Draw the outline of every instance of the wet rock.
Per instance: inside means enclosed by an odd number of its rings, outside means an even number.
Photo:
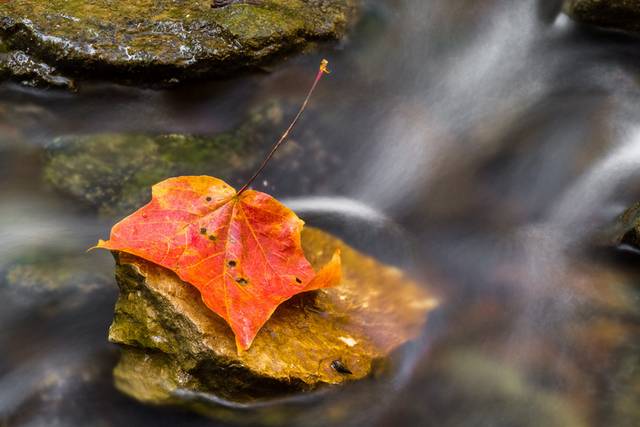
[[[566,0],[564,6],[564,12],[577,21],[587,24],[621,30],[636,32],[640,32],[640,1],[634,0]]]
[[[605,422],[608,425],[613,425],[623,427],[628,427],[637,426],[640,422],[640,352],[636,344],[633,348],[629,349],[621,358],[619,370],[613,377],[612,383],[617,385],[614,390],[610,412]]]
[[[83,303],[91,295],[98,291],[110,289],[112,281],[108,272],[102,265],[94,263],[95,257],[84,253],[84,247],[74,252],[45,247],[32,249],[27,251],[13,260],[0,264],[0,281],[2,293],[5,297],[9,297],[14,304],[24,307],[35,305],[44,305],[53,310],[68,309]]]
[[[23,51],[14,51],[6,53],[0,53],[0,79],[9,79],[17,81],[26,86],[45,86],[62,88],[67,89],[74,89],[75,85],[73,80],[57,74],[55,68],[39,61],[35,60]]]
[[[421,333],[428,313],[438,303],[397,269],[382,265],[347,246],[342,242],[316,229],[306,228],[302,234],[303,249],[315,268],[326,262],[337,246],[342,248],[344,280],[338,287],[298,296],[280,306],[258,335],[248,351],[238,354],[232,332],[225,322],[206,308],[195,288],[180,281],[172,272],[127,254],[117,254],[117,280],[121,291],[108,339],[122,346],[122,357],[114,372],[116,386],[123,392],[145,403],[182,405],[211,415],[213,402],[249,403],[327,387],[369,377],[384,370],[390,354]],[[213,396],[205,406],[188,399],[194,394]]]
[[[150,200],[150,186],[171,176],[207,174],[229,181],[233,173],[248,170],[254,167],[262,153],[257,149],[263,141],[272,138],[281,127],[282,115],[277,105],[273,104],[252,113],[247,121],[234,130],[210,137],[176,134],[155,136],[130,134],[105,134],[63,137],[57,139],[47,147],[48,157],[44,172],[45,180],[58,190],[99,209],[104,215],[120,215],[131,212]]]
[[[70,75],[86,77],[100,77],[142,81],[172,81],[205,76],[227,74],[237,69],[258,65],[279,54],[301,48],[313,41],[341,38],[355,11],[355,0],[325,0],[303,1],[268,0],[236,0],[224,1],[202,0],[187,2],[178,2],[166,0],[148,0],[133,2],[122,0],[108,2],[93,0],[83,2],[26,0],[18,2],[0,2],[0,34],[9,50],[22,50],[37,59]]]
[[[84,283],[83,290],[88,291],[100,286],[99,281],[94,276],[85,281],[84,272],[77,269],[79,257],[67,256],[65,257],[56,257],[52,259],[34,260],[30,262],[21,262],[9,268],[7,272],[6,279],[9,286],[13,288],[20,287],[31,290],[34,292],[42,293],[58,291],[70,286],[75,287],[74,283],[80,282]]]
[[[80,358],[77,354],[66,354],[46,352],[41,359],[31,357],[9,375],[3,378],[4,382],[3,386],[12,392],[8,400],[4,402],[3,412],[0,416],[0,425],[11,425],[22,426],[33,425],[66,426],[83,424],[91,416],[92,425],[101,426],[113,425],[103,421],[99,408],[105,401],[105,394],[97,395],[96,389],[102,387],[101,391],[108,390],[107,375],[107,367],[112,360],[111,355],[97,352]]]
[[[46,108],[31,102],[18,102],[7,100],[0,103],[0,158],[10,164],[19,164],[15,157],[19,153],[27,151],[29,147],[27,147],[23,140],[27,136],[39,136],[42,127],[52,126],[56,123],[58,123],[57,116]],[[8,167],[2,166],[2,173],[7,173]],[[4,153],[10,151],[14,152],[13,156]]]
[[[582,277],[575,275],[572,281],[572,285],[578,293],[580,304],[574,316],[560,329],[564,334],[563,342],[572,344],[577,350],[575,357],[582,369],[588,370],[593,385],[588,387],[595,389],[599,384],[604,386],[604,393],[595,394],[593,401],[588,403],[587,407],[598,407],[603,425],[632,426],[640,424],[640,338],[640,295],[638,291],[638,281],[637,270],[606,270],[603,265],[591,264],[582,268]],[[637,258],[633,263],[637,265]]]
[[[625,244],[635,248],[640,248],[640,204],[639,202],[625,211],[611,226],[606,228],[601,234],[603,236],[599,239],[606,244]]]
[[[429,375],[424,378],[425,384],[429,384],[425,399],[420,407],[413,408],[416,419],[427,419],[437,417],[438,422],[429,425],[464,427],[481,425],[490,426],[532,426],[582,427],[588,425],[579,413],[563,395],[546,390],[532,382],[516,367],[492,355],[483,354],[479,349],[465,348],[457,348],[441,354],[437,359],[430,361]]]

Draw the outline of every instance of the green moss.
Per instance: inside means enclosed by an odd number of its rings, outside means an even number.
[[[564,4],[564,11],[575,20],[588,24],[622,30],[636,32],[640,32],[640,5],[637,1],[621,0],[567,0]]]
[[[114,321],[109,332],[110,339],[132,346],[145,348],[160,351],[167,354],[173,354],[178,353],[178,345],[171,335],[167,334],[163,328],[158,325],[157,313],[154,309],[141,294],[142,290],[127,292],[119,298],[115,310]]]
[[[10,304],[27,309],[37,307],[40,312],[48,316],[77,309],[89,300],[98,296],[111,295],[113,291],[113,282],[108,263],[102,263],[91,254],[85,254],[86,247],[78,248],[75,244],[67,248],[42,246],[26,248],[15,257],[0,260],[0,289],[5,297],[9,298]]]
[[[636,203],[619,216],[613,223],[602,229],[599,233],[598,240],[605,245],[611,245],[626,244],[637,248],[640,247],[640,203]]]
[[[324,0],[321,5],[300,0],[265,0],[254,3],[239,2],[222,8],[211,8],[211,0],[177,2],[168,0],[110,1],[23,0],[25,1],[0,3],[0,33],[11,50],[27,50],[40,60],[72,74],[87,74],[144,79],[163,79],[196,77],[203,74],[223,74],[241,67],[252,66],[278,53],[302,46],[306,42],[319,39],[338,38],[343,34],[348,20],[354,14],[355,0]]]
[[[613,381],[617,384],[612,397],[607,403],[608,414],[605,423],[608,425],[623,427],[630,427],[640,425],[640,356],[637,347],[625,352],[620,359],[618,370],[614,375]]]
[[[130,395],[144,396],[145,403],[156,403],[161,401],[170,403],[178,404],[179,400],[172,397],[173,391],[190,383],[190,378],[184,374],[170,357],[160,354],[150,357],[144,352],[132,348],[122,354],[120,361],[114,370],[114,376],[117,388]]]
[[[436,384],[445,384],[447,391],[441,398],[445,400],[455,395],[455,401],[450,402],[452,408],[463,408],[463,411],[450,411],[440,424],[449,426],[468,425],[470,419],[476,425],[572,427],[582,427],[586,424],[569,400],[560,394],[547,391],[533,384],[516,367],[474,351],[463,349],[448,352],[440,356],[431,366],[434,376],[428,379]]]
[[[38,248],[29,251],[10,261],[0,272],[4,277],[4,281],[12,292],[23,297],[70,292],[86,294],[102,287],[111,281],[108,274],[104,271],[88,270],[81,267],[86,264],[86,256],[79,255],[75,252],[61,252],[55,249]]]
[[[99,209],[105,215],[120,215],[134,210],[150,200],[150,189],[152,185],[171,176],[188,175],[211,175],[227,180],[235,173],[243,172],[255,166],[260,152],[255,149],[267,139],[271,139],[281,126],[281,114],[276,113],[280,108],[275,104],[271,104],[252,113],[244,124],[233,130],[211,137],[173,134],[156,136],[121,134],[106,134],[64,137],[57,139],[47,147],[47,159],[44,174],[45,180],[55,188],[86,203]]]
[[[54,68],[33,58],[22,51],[10,51],[6,44],[0,42],[0,79],[11,79],[19,82],[27,86],[42,86],[59,87],[68,89],[72,89],[76,86],[73,81],[57,74]]]

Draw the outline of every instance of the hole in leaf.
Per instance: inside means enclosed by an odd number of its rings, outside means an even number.
[[[351,370],[346,367],[342,361],[338,360],[334,360],[331,364],[331,368],[333,369],[337,372],[341,374],[346,374],[350,375],[353,374]]]
[[[201,234],[206,234],[207,230],[206,228],[201,228],[200,231]]]
[[[212,199],[211,197],[206,197],[206,201],[210,202]]]
[[[211,235],[207,238],[209,238],[209,240],[214,241],[217,239],[215,235]]]
[[[228,266],[231,267],[235,267],[237,264],[235,260],[231,260],[229,261],[228,262]]]
[[[247,279],[243,278],[240,278],[236,279],[236,282],[241,285],[247,285],[248,283]]]
[[[298,284],[301,284],[302,282],[302,280],[300,278],[296,277],[295,279]]]

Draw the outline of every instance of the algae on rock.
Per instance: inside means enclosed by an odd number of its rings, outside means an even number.
[[[521,370],[496,356],[484,354],[476,349],[459,346],[439,354],[431,363],[428,376],[423,379],[436,392],[430,393],[438,402],[431,402],[415,408],[415,416],[419,419],[428,415],[434,403],[450,408],[450,411],[442,411],[443,415],[438,424],[442,426],[453,426],[488,425],[531,427],[543,426],[548,427],[586,427],[583,417],[562,394],[547,390],[527,377]],[[446,388],[446,392],[442,392],[442,388]]]
[[[74,89],[75,85],[74,81],[65,77],[58,75],[55,68],[50,66],[45,63],[35,60],[23,51],[2,52],[0,48],[0,79],[5,80],[14,80],[19,82],[26,86],[41,86],[56,87],[68,89]]]
[[[58,248],[44,247],[37,247],[27,250],[14,259],[5,260],[0,265],[0,287],[11,300],[21,306],[40,304],[54,300],[59,302],[63,308],[71,308],[82,303],[99,291],[110,289],[108,270],[99,268],[94,264],[87,268],[87,255],[80,251],[68,250],[62,251]]]
[[[212,7],[212,0],[196,0],[187,2],[167,0],[108,0],[69,1],[65,0],[23,0],[0,3],[0,34],[8,49],[25,51],[35,58],[72,76],[113,78],[146,82],[152,81],[167,82],[204,76],[228,74],[237,69],[258,65],[279,54],[303,47],[312,41],[340,38],[353,18],[356,0],[273,0],[235,1],[221,7]]]
[[[67,289],[79,290],[83,292],[90,292],[108,283],[107,278],[99,273],[87,271],[78,268],[83,259],[79,256],[52,254],[50,259],[20,260],[7,267],[5,279],[9,287],[22,289],[37,294],[63,291]]]
[[[627,244],[636,248],[640,248],[640,203],[636,203],[625,211],[614,223],[603,232],[605,244]]]
[[[169,177],[183,175],[213,175],[226,180],[235,172],[240,172],[254,168],[261,153],[257,148],[266,139],[272,137],[281,124],[282,117],[277,104],[271,104],[253,112],[247,121],[234,130],[209,137],[175,134],[157,136],[129,134],[104,134],[62,137],[55,140],[47,147],[47,159],[44,172],[45,180],[58,190],[99,209],[101,213],[109,215],[121,215],[132,211],[150,200],[150,190],[152,185]]]
[[[344,281],[337,287],[299,295],[280,306],[259,333],[249,351],[238,353],[232,332],[224,320],[206,308],[196,288],[179,280],[174,273],[128,254],[117,253],[117,281],[121,289],[108,339],[122,346],[122,358],[115,370],[116,386],[125,393],[143,402],[155,404],[179,404],[208,413],[183,396],[189,392],[204,393],[226,401],[243,403],[336,385],[370,376],[383,367],[392,352],[421,334],[429,311],[437,305],[436,300],[396,268],[385,266],[349,247],[339,240],[319,230],[305,227],[302,236],[303,250],[315,268],[326,262],[337,246],[342,249]]]
[[[564,12],[577,21],[587,24],[603,27],[611,28],[625,31],[640,32],[640,1],[636,0],[566,0],[564,4]]]

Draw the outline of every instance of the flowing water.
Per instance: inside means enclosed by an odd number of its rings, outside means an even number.
[[[12,84],[0,85],[0,354],[0,426],[224,425],[183,411],[145,407],[119,394],[112,386],[111,373],[118,352],[105,341],[117,292],[113,277],[113,262],[108,253],[83,252],[106,235],[115,218],[102,215],[50,187],[43,178],[46,148],[56,136],[109,132],[214,134],[237,126],[248,109],[272,100],[293,104],[302,98],[321,57],[329,57],[333,73],[322,84],[291,142],[292,152],[275,159],[256,187],[283,199],[311,223],[328,228],[357,247],[391,263],[418,271],[441,298],[444,306],[425,332],[426,346],[418,346],[406,360],[402,378],[382,394],[370,396],[369,408],[354,407],[351,419],[366,425],[503,426],[619,426],[640,424],[640,270],[633,249],[609,247],[603,237],[622,211],[640,199],[640,78],[636,38],[582,27],[558,13],[558,1],[492,0],[383,0],[366,2],[362,20],[344,43],[319,46],[316,53],[298,56],[263,71],[213,83],[199,82],[169,90],[142,89],[97,82],[84,82],[78,93],[31,89]],[[23,275],[15,268],[37,260],[39,270]],[[272,141],[263,140],[259,149],[266,152]],[[51,290],[37,287],[53,281]]]

